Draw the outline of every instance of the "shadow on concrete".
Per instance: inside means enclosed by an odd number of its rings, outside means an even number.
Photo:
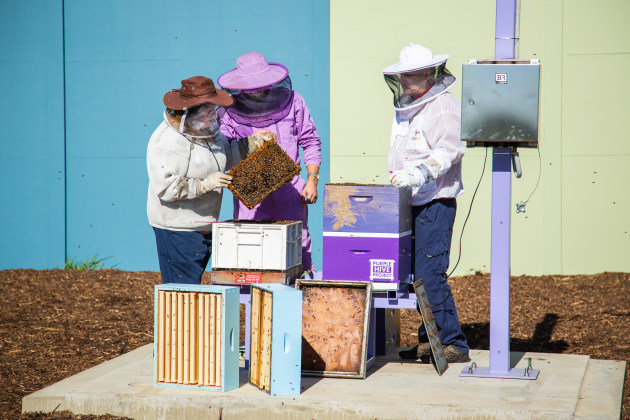
[[[382,368],[383,368],[389,363],[393,363],[415,365],[429,366],[430,365],[435,369],[436,375],[438,375],[437,368],[434,363],[425,363],[418,360],[407,359],[403,359],[399,357],[398,353],[402,350],[408,349],[410,347],[399,347],[390,353],[386,355],[379,355],[374,364],[371,368],[367,370],[366,375],[366,379],[375,374]]]
[[[530,339],[510,338],[510,351],[532,352],[555,353],[562,353],[570,347],[565,340],[551,340],[552,335],[559,318],[557,314],[551,313],[547,313],[540,322],[538,322]],[[469,347],[472,349],[489,350],[489,345],[490,327],[489,323],[468,323],[461,325],[462,329],[468,340]]]
[[[318,377],[302,376],[301,379],[301,393],[315,385],[323,379],[322,377]],[[241,367],[239,369],[239,388],[249,384],[249,369]],[[252,384],[252,386],[256,386]]]
[[[301,392],[303,392],[316,385],[316,384],[324,379],[323,377],[315,377],[302,375],[301,380]]]

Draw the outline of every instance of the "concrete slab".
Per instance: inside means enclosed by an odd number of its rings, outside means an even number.
[[[626,362],[591,360],[588,356],[534,353],[512,353],[513,365],[523,368],[527,367],[527,358],[531,357],[533,368],[541,370],[537,380],[496,379],[460,377],[459,373],[466,364],[452,364],[441,378],[432,366],[402,361],[394,355],[379,357],[365,379],[315,378],[302,378],[302,392],[300,396],[272,397],[247,383],[247,371],[241,368],[239,389],[223,393],[153,387],[152,345],[147,345],[29,395],[23,399],[23,411],[49,411],[67,409],[77,414],[109,414],[140,419],[194,419],[198,418],[249,419],[370,419],[543,419],[619,419]],[[488,366],[488,351],[472,350],[470,358],[480,366]]]
[[[576,419],[616,419],[620,417],[620,409],[622,401],[622,395],[626,365],[626,362],[616,361],[590,360],[580,393],[576,411]]]

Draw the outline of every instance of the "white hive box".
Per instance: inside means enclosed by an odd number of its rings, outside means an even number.
[[[212,270],[286,270],[302,264],[302,221],[258,221],[236,220],[216,223],[212,225]]]

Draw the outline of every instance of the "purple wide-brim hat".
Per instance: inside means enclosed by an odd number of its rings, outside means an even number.
[[[238,90],[248,90],[257,89],[269,86],[279,82],[286,78],[289,72],[286,67],[279,63],[267,62],[263,55],[257,52],[249,52],[239,57],[236,61],[237,67],[218,77],[217,82],[223,89]]]

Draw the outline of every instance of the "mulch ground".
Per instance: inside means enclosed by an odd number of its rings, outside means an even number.
[[[21,399],[30,393],[151,342],[153,338],[153,286],[161,281],[158,272],[129,272],[108,269],[89,271],[65,270],[0,270],[0,419],[123,419],[115,416],[76,415],[65,411],[51,414],[35,413],[21,414]],[[603,273],[598,275],[568,276],[514,277],[511,282],[510,350],[588,355],[596,359],[630,361],[630,273]],[[462,326],[472,349],[489,349],[489,274],[454,277],[450,281],[457,304]],[[421,319],[415,310],[403,310],[401,314],[401,345],[412,346],[417,340],[417,327]],[[630,419],[630,370],[626,369],[621,419]]]

